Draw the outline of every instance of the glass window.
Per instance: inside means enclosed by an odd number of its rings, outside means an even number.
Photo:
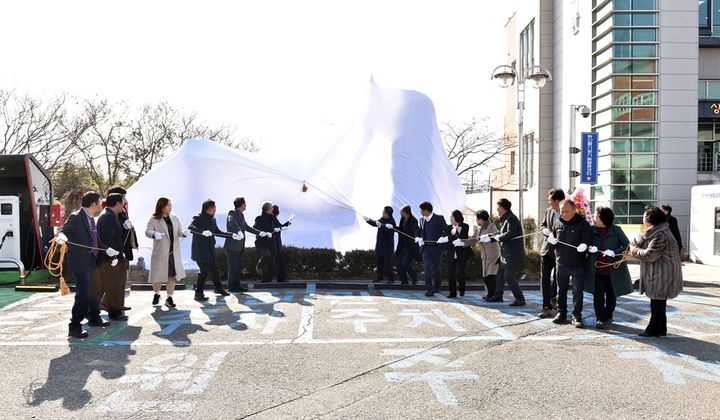
[[[616,89],[630,89],[631,87],[631,77],[629,76],[614,76],[613,79],[613,88]]]
[[[655,168],[655,155],[632,155],[632,168]]]
[[[609,198],[609,192],[610,188],[605,186],[593,186],[591,189],[591,199],[598,200],[608,200]]]
[[[630,171],[626,170],[612,170],[611,173],[611,183],[614,184],[626,184],[630,183]]]
[[[713,124],[699,124],[698,127],[698,139],[701,140],[713,140]]]
[[[613,72],[616,73],[631,73],[633,72],[632,61],[626,60],[617,60],[613,61]]]
[[[613,200],[627,200],[628,198],[629,188],[626,186],[615,186],[611,187],[611,195]]]
[[[630,156],[628,155],[617,154],[613,154],[611,158],[611,167],[614,168],[620,168],[624,169],[630,167]]]
[[[643,216],[635,216],[637,217],[633,217],[623,218],[627,220],[626,224],[643,224]]]
[[[656,136],[656,123],[635,123],[631,125],[631,137],[652,137]]]
[[[714,139],[716,140],[720,140],[720,124],[715,124],[715,135]]]
[[[703,27],[708,27],[710,24],[709,18],[710,14],[709,6],[710,8],[710,1],[706,0],[699,0],[699,26]]]
[[[635,153],[646,153],[655,152],[655,139],[632,139],[632,151]]]
[[[613,30],[613,41],[616,42],[630,42],[631,40],[631,30],[629,29],[617,29]]]
[[[632,57],[657,57],[656,50],[656,45],[632,45]]]
[[[630,121],[631,113],[631,108],[627,107],[616,107],[612,108],[612,117],[613,121]]]
[[[632,108],[632,115],[631,117],[633,121],[656,121],[656,112],[655,108],[647,107],[639,107],[637,108]]]
[[[655,0],[633,0],[632,3],[632,9],[635,10],[655,10],[656,8]]]
[[[632,200],[655,200],[655,187],[651,186],[631,186],[629,190],[629,198]]]
[[[707,98],[707,83],[702,81],[698,83],[698,100],[702,100]]]
[[[631,20],[631,14],[627,13],[617,13],[613,15],[613,25],[616,26],[630,26],[632,25]]]
[[[635,90],[650,90],[656,88],[656,76],[633,76],[631,82],[631,88]]]
[[[632,25],[637,26],[656,26],[656,13],[636,13],[632,15]]]
[[[647,205],[651,205],[649,201],[645,201],[641,202],[630,202],[629,214],[632,215],[642,215],[644,214],[644,210]]]
[[[632,57],[632,45],[626,44],[620,44],[618,45],[614,45],[613,48],[613,57],[618,58],[623,58]]]
[[[614,10],[630,10],[632,9],[631,4],[631,0],[613,0],[613,6]]]
[[[706,99],[712,99],[710,100],[720,99],[720,81],[709,81],[708,83],[707,81],[708,89],[707,95]]]
[[[632,73],[655,73],[657,68],[656,63],[657,65],[657,60],[632,60]]]
[[[626,139],[614,139],[612,143],[612,153],[629,153],[630,151],[630,141]]]
[[[626,137],[630,136],[630,124],[625,123],[625,124],[621,123],[617,123],[619,124],[613,124],[613,131],[612,135],[615,137]]]
[[[655,170],[634,170],[630,171],[631,177],[631,184],[655,184]]]
[[[611,207],[613,211],[616,215],[628,215],[628,213],[629,207],[628,202],[620,201],[614,201],[616,202],[612,202]]]
[[[656,41],[656,29],[632,29],[632,41]]]

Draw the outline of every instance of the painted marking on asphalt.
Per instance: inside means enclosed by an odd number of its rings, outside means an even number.
[[[295,342],[307,342],[313,339],[314,317],[314,312],[316,293],[316,287],[314,283],[310,283],[306,285],[305,295],[303,298],[303,306],[301,312],[300,320],[297,337]]]
[[[644,351],[635,346],[623,345],[625,346],[613,346],[618,357],[628,360],[643,360],[649,363],[662,373],[664,382],[680,385],[686,385],[687,381],[686,377],[700,379],[711,382],[720,383],[720,367],[713,361],[703,361],[691,356],[668,349],[662,346],[653,346],[659,350]]]

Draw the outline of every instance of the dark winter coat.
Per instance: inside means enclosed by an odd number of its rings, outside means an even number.
[[[201,234],[205,229],[215,234],[220,234],[227,235],[227,233],[220,230],[217,225],[215,217],[203,212],[194,216],[190,225],[189,229],[192,233],[191,259],[199,263],[211,263],[215,262],[215,247],[216,241],[215,236],[206,237]]]
[[[645,233],[642,242],[635,247],[631,249],[631,255],[641,261],[640,272],[640,294],[646,294],[648,298],[661,300],[672,299],[678,296],[683,287],[683,279],[679,249],[667,223],[663,223],[649,228]]]
[[[514,265],[517,264],[522,265],[524,261],[525,255],[524,238],[517,238],[523,235],[523,228],[517,216],[511,211],[507,211],[500,219],[501,223],[500,233],[496,235],[491,239],[500,243],[501,247],[501,256],[509,263]]]
[[[616,257],[608,258],[608,263],[613,263],[620,260],[623,252],[627,250],[629,242],[628,238],[619,226],[615,225],[609,226],[607,235],[603,242],[600,234],[600,230],[596,227],[592,227],[593,242],[592,245],[598,247],[598,253],[590,254],[589,261],[589,269],[587,277],[584,284],[584,291],[594,294],[595,287],[596,271],[595,263],[600,255],[606,250],[611,250],[615,252]],[[624,262],[617,268],[610,268],[610,273],[611,283],[615,296],[620,296],[629,294],[633,292],[633,285],[627,264]],[[601,248],[601,242],[605,245]]]
[[[255,246],[259,252],[269,252],[269,255],[275,255],[275,241],[274,237],[275,233],[273,232],[275,227],[274,224],[275,216],[267,213],[263,213],[256,217],[253,228],[261,232],[268,232],[273,234],[273,237],[261,237],[257,234],[255,241]]]
[[[381,223],[381,227],[377,227],[375,220],[370,220],[366,223],[378,229],[376,240],[375,250],[377,256],[386,257],[390,257],[393,255],[394,245],[394,237],[395,233],[393,229],[389,229],[384,225],[389,224],[396,228],[396,223],[393,217],[391,216],[388,218],[383,217],[377,221]]]
[[[585,268],[587,261],[587,251],[579,253],[575,247],[581,244],[586,244],[589,248],[593,243],[592,230],[590,225],[584,217],[579,214],[576,214],[569,222],[561,218],[556,222],[552,230],[555,236],[560,241],[573,247],[559,243],[554,247],[557,265],[564,267],[580,267]]]
[[[410,236],[398,235],[398,242],[396,252],[398,256],[402,255],[408,251],[413,258],[419,257],[419,245],[415,243],[414,238],[417,233],[418,227],[418,221],[414,216],[410,215],[407,220],[400,218],[399,230]]]

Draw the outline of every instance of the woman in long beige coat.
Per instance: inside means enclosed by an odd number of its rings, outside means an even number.
[[[665,336],[667,332],[666,308],[667,300],[677,297],[682,290],[683,281],[680,254],[676,241],[669,228],[665,214],[658,207],[649,207],[645,209],[644,224],[647,229],[640,242],[633,241],[630,246],[632,256],[640,260],[640,293],[650,298],[651,317],[648,326],[640,335],[644,337],[654,337]]]
[[[162,197],[157,200],[155,211],[148,222],[145,234],[149,238],[154,239],[151,260],[149,282],[153,284],[154,295],[152,305],[159,305],[161,287],[163,282],[167,282],[167,293],[166,306],[171,307],[176,306],[173,300],[173,295],[176,281],[185,278],[185,273],[182,262],[180,246],[180,239],[188,236],[190,231],[183,231],[180,221],[176,216],[171,214],[172,205],[169,199]]]
[[[489,213],[485,210],[481,210],[476,213],[476,219],[477,223],[471,238],[465,241],[467,245],[471,246],[477,243],[480,243],[480,251],[482,260],[483,274],[483,279],[485,283],[487,295],[482,299],[486,300],[495,295],[496,283],[496,278],[499,266],[500,252],[500,246],[498,242],[481,243],[479,241],[479,237],[483,235],[489,235],[493,236],[499,233],[498,228],[489,221]]]

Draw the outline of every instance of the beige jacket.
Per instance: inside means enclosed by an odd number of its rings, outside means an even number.
[[[147,225],[145,235],[149,238],[153,239],[153,243],[150,268],[149,283],[166,283],[168,279],[169,255],[172,250],[174,259],[176,274],[176,280],[180,280],[186,277],[182,262],[180,246],[180,240],[183,236],[181,223],[175,215],[170,215],[173,229],[173,241],[171,244],[167,225],[164,219],[158,219],[151,217]],[[164,234],[161,240],[154,240],[154,232],[159,232]]]
[[[489,222],[488,222],[482,226],[475,226],[473,234],[470,239],[465,240],[466,245],[471,246],[477,243],[480,243],[480,254],[482,259],[483,277],[497,274],[499,266],[497,262],[500,257],[500,246],[498,242],[482,243],[479,242],[479,237],[486,234],[491,235],[495,235],[500,232],[495,225]]]

